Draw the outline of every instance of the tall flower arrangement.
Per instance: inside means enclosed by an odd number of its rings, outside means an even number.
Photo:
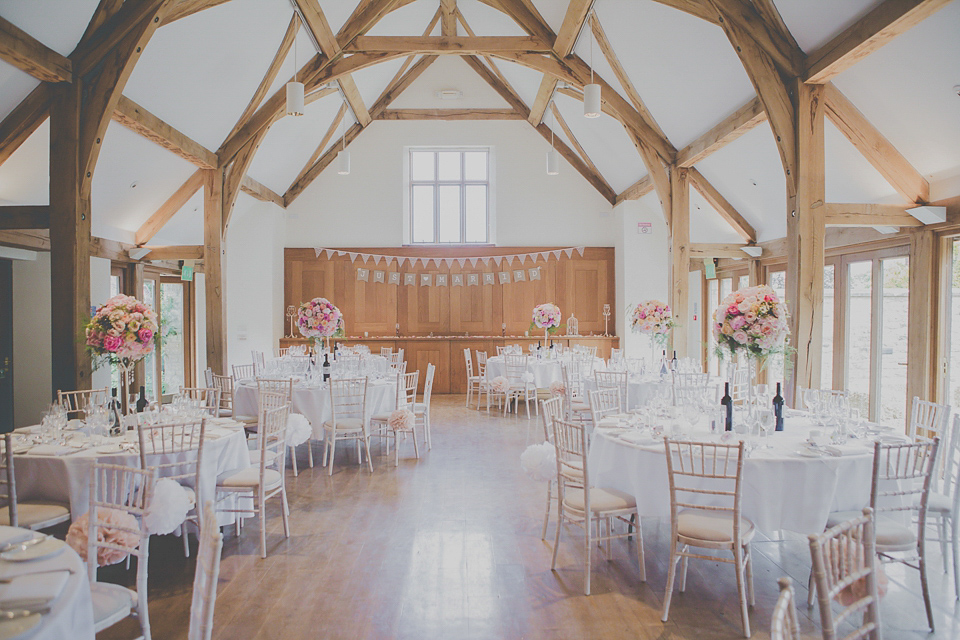
[[[317,340],[330,337],[343,335],[343,317],[341,311],[327,299],[322,297],[317,297],[300,305],[297,314],[297,325],[301,334],[309,339]]]
[[[673,318],[670,306],[659,300],[653,299],[638,303],[630,312],[629,321],[634,332],[649,335],[653,343],[662,347],[666,344],[668,334],[677,325]]]
[[[725,350],[732,354],[741,353],[753,359],[764,359],[772,355],[786,352],[785,341],[789,333],[787,307],[767,284],[735,291],[725,297],[713,314],[712,332],[718,346],[718,352],[721,356]]]
[[[133,297],[120,294],[113,297],[97,309],[85,329],[85,343],[88,351],[94,358],[97,367],[108,362],[127,369],[143,358],[153,352],[157,338],[158,324],[156,313],[147,305]]]
[[[532,315],[532,326],[544,330],[544,340],[546,341],[551,330],[555,331],[559,326],[562,319],[561,309],[553,303],[544,303],[534,307]]]

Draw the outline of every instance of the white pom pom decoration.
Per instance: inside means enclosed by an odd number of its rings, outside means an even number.
[[[520,457],[521,466],[530,478],[539,481],[546,482],[556,478],[557,473],[556,462],[556,454],[554,445],[545,442],[528,446]]]
[[[412,430],[415,418],[413,412],[406,408],[402,408],[393,411],[390,416],[388,423],[392,430],[401,431],[407,431]]]
[[[183,523],[190,508],[190,502],[184,488],[175,481],[169,478],[161,478],[156,483],[152,499],[143,519],[144,525],[151,534],[162,535],[169,534],[175,530]]]
[[[507,378],[503,376],[497,376],[492,380],[491,385],[491,390],[497,393],[505,393],[509,388],[509,382]]]
[[[532,372],[526,371],[528,372],[524,372],[522,376],[522,380],[526,383],[530,383],[534,382],[534,375]]]
[[[312,433],[310,424],[306,417],[298,413],[291,413],[288,417],[286,427],[286,435],[285,437],[286,445],[294,447],[307,441]]]
[[[566,390],[565,385],[562,381],[557,380],[551,383],[549,388],[552,395],[557,396],[564,395]]]

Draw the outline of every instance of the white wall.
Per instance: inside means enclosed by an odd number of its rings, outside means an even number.
[[[206,385],[204,372],[207,367],[206,356],[206,313],[205,290],[205,276],[201,273],[195,273],[194,280],[195,303],[194,307],[196,334],[196,379],[199,386]]]
[[[226,251],[224,271],[226,279],[228,361],[231,365],[251,363],[251,350],[272,353],[283,333],[283,267],[284,215],[276,205],[257,201],[241,193],[231,218],[226,237]],[[198,320],[198,328],[206,326]]]
[[[546,141],[525,122],[509,121],[434,122],[394,121],[374,123],[350,145],[352,172],[346,176],[337,174],[334,166],[328,167],[287,210],[286,247],[347,246],[388,247],[403,245],[404,188],[403,163],[405,146],[491,146],[493,150],[496,244],[502,246],[569,246],[574,245],[613,246],[618,231],[614,216],[601,217],[601,212],[610,212],[611,206],[565,161],[561,160],[560,176],[547,176],[545,169]]]
[[[52,398],[51,335],[49,320],[51,304],[50,253],[39,252],[34,260],[14,260],[13,265],[13,288],[14,394],[14,422],[16,427],[39,423],[42,413],[50,403]]]
[[[626,201],[617,206],[615,213],[619,235],[616,239],[616,261],[618,330],[625,353],[629,357],[650,357],[650,339],[630,330],[626,317],[629,310],[642,300],[657,299],[667,302],[669,297],[669,235],[658,199],[654,193],[635,201]],[[650,234],[638,234],[638,225],[642,222],[651,224]]]

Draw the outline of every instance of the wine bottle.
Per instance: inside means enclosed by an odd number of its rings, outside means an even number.
[[[668,368],[666,356],[666,350],[663,350],[660,364],[659,373],[662,377],[668,373]]]
[[[138,399],[136,403],[136,409],[137,413],[141,413],[145,410],[149,403],[145,396],[145,387],[141,384],[139,391],[139,395]]]
[[[781,394],[781,384],[779,381],[776,386],[776,394],[772,401],[775,417],[775,431],[783,431],[784,427],[783,410],[784,400]]]
[[[676,349],[673,352],[673,357],[671,363],[671,370],[673,371],[677,371],[678,367],[678,361],[676,353]]]
[[[324,357],[324,362],[322,366],[323,376],[323,380],[324,382],[328,381],[331,375],[331,366],[329,360],[329,354],[325,352]]]
[[[729,382],[726,382],[724,388],[724,394],[720,402],[726,409],[725,420],[725,431],[733,431],[733,402],[729,392]]]
[[[112,396],[109,405],[109,432],[111,436],[118,435],[122,425],[122,419],[120,413],[120,404],[117,398],[117,387],[112,387]]]

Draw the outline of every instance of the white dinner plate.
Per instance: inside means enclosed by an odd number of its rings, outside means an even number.
[[[821,452],[805,447],[803,447],[796,450],[797,454],[803,457],[813,458],[817,458],[824,457],[825,454]]]
[[[13,619],[0,619],[0,640],[14,640],[27,637],[40,623],[43,616],[39,613],[35,613],[31,615]]]
[[[118,444],[106,444],[97,447],[96,450],[97,453],[108,454],[113,454],[122,453],[126,450]]]
[[[66,548],[66,544],[62,541],[51,537],[44,541],[21,549],[16,549],[0,553],[0,558],[7,561],[16,562],[30,561],[45,558],[51,557],[60,553]]]
[[[608,427],[601,425],[597,427],[597,431],[604,435],[609,436],[616,436],[621,434],[628,430],[618,427]]]

